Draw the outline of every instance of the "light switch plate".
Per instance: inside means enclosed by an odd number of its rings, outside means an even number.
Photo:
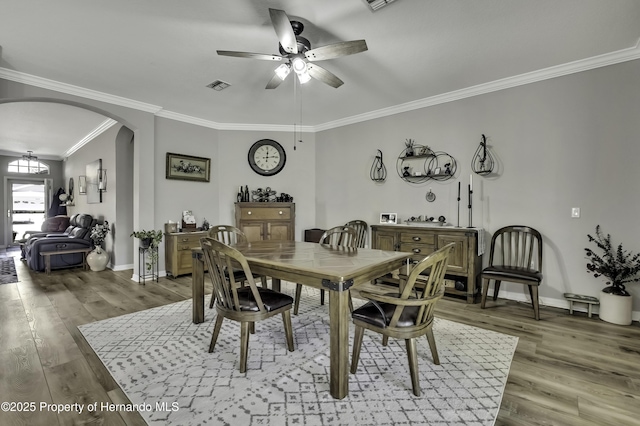
[[[579,207],[573,207],[571,210],[571,217],[574,218],[579,218],[581,213]]]

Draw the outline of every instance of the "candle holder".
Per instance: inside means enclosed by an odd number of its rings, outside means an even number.
[[[472,187],[473,186],[469,185],[468,201],[469,219],[469,224],[468,228],[473,228],[472,223],[472,193],[473,195]]]

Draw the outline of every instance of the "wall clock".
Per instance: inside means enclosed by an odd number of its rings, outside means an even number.
[[[269,139],[263,139],[254,143],[251,147],[248,153],[248,161],[251,168],[257,173],[264,176],[272,176],[278,173],[283,169],[286,162],[286,154],[283,147],[276,141]]]

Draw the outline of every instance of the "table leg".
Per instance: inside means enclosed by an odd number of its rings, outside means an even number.
[[[192,253],[192,265],[193,269],[192,274],[192,285],[193,303],[192,322],[197,324],[204,322],[204,263],[202,253]]]
[[[272,286],[272,290],[280,292],[281,290],[281,280],[278,278],[271,277]]]
[[[330,331],[330,392],[333,397],[337,399],[342,399],[348,395],[349,363],[349,290],[341,291],[329,291]]]

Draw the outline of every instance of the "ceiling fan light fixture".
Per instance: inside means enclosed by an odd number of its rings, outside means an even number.
[[[290,71],[290,65],[288,64],[281,64],[280,66],[275,69],[275,73],[280,79],[284,81],[287,76],[289,75]]]
[[[38,157],[34,155],[32,155],[33,153],[33,151],[27,151],[27,154],[22,155],[22,159],[29,162],[32,161],[37,161],[38,159]]]
[[[307,72],[307,65],[305,61],[301,58],[297,57],[292,60],[292,67],[294,71],[298,74],[305,73]]]
[[[310,81],[311,77],[308,72],[304,71],[306,72],[297,73],[298,78],[301,84],[304,84]]]

